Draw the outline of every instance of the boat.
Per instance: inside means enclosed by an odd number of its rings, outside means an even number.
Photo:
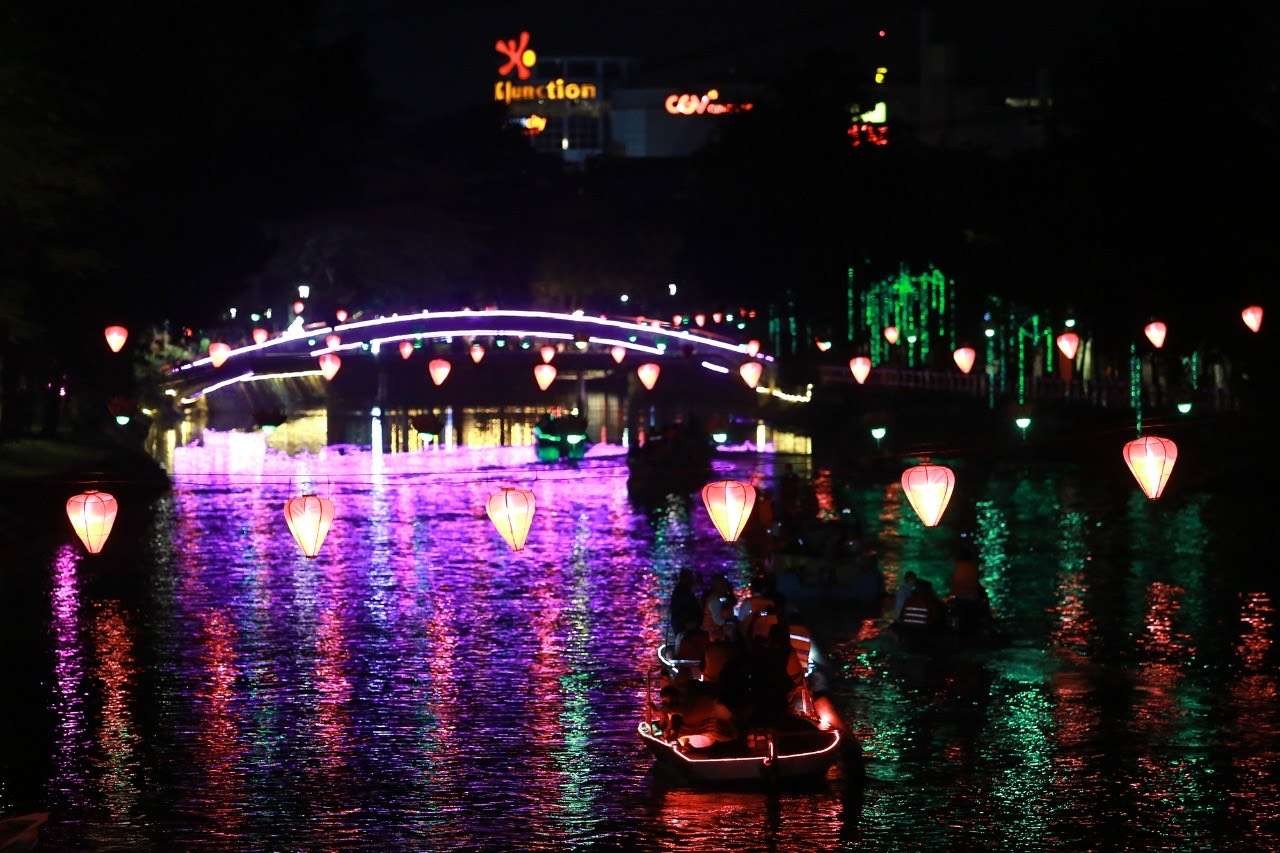
[[[31,813],[29,814],[0,819],[0,852],[11,853],[34,850],[38,844],[40,828],[47,822],[48,813]]]
[[[544,414],[533,428],[537,458],[544,462],[554,462],[563,459],[579,460],[585,456],[588,446],[586,439],[586,421],[579,416],[571,414],[558,416]]]

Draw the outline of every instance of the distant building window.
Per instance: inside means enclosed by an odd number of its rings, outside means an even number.
[[[1006,97],[1004,100],[1005,105],[1011,108],[1018,109],[1035,109],[1052,107],[1052,98],[1030,97]]]

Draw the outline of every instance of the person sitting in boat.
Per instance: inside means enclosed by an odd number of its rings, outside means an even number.
[[[703,596],[702,619],[701,625],[712,641],[735,640],[733,613],[736,600],[732,587],[725,576],[721,574],[713,577],[707,591]]]
[[[899,627],[914,631],[935,631],[944,626],[947,612],[945,606],[935,593],[930,582],[923,580],[917,580],[915,590],[905,601],[897,623]]]
[[[687,631],[691,625],[697,626],[701,623],[703,607],[694,590],[694,573],[688,569],[682,569],[679,573],[676,584],[671,595],[669,609],[670,628],[673,635],[677,635]]]
[[[970,635],[989,631],[992,625],[992,617],[988,594],[979,581],[976,555],[966,550],[956,560],[950,583],[951,595],[946,602],[950,625],[957,633]]]
[[[783,718],[799,699],[807,694],[803,668],[798,662],[790,641],[789,630],[785,624],[777,623],[772,627],[763,641],[757,640],[751,654],[749,713],[754,723],[768,723]]]
[[[682,691],[674,685],[667,685],[661,689],[659,707],[664,717],[664,730],[669,739],[675,738],[685,748],[705,749],[717,743],[735,740],[737,736],[732,711],[712,693],[700,690]]]
[[[909,571],[904,574],[895,594],[893,617],[895,621],[900,620],[903,607],[908,598],[915,592],[918,581],[917,575],[913,571]]]
[[[756,637],[764,638],[775,624],[779,622],[783,603],[777,590],[774,575],[758,571],[751,582],[751,595],[743,600],[738,606],[736,613],[737,618],[742,627],[744,637],[749,640]]]
[[[676,648],[676,659],[680,661],[689,661],[697,663],[685,664],[679,664],[677,668],[680,672],[696,678],[703,671],[706,653],[710,643],[707,633],[694,623],[684,632],[680,635]]]

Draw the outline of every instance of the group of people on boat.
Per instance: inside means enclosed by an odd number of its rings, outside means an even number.
[[[950,596],[944,600],[939,597],[930,582],[909,571],[905,573],[895,595],[893,607],[893,624],[900,633],[923,634],[948,630],[962,636],[994,635],[995,629],[988,593],[979,581],[977,560],[967,548],[956,559],[950,581]]]
[[[796,715],[815,717],[815,704],[830,704],[819,688],[817,697],[809,684],[820,660],[807,627],[786,616],[785,603],[770,575],[759,573],[753,579],[749,593],[739,600],[726,577],[716,574],[699,595],[692,571],[682,570],[679,575],[670,600],[670,628],[674,638],[658,705],[667,738],[677,740],[684,746],[703,748],[737,740],[746,730],[784,726]]]

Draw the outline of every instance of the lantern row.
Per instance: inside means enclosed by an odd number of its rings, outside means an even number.
[[[927,463],[910,467],[903,472],[900,483],[910,505],[926,527],[938,526],[953,494],[957,477],[949,467]],[[1147,498],[1154,501],[1162,496],[1178,456],[1175,442],[1158,436],[1143,436],[1124,445],[1122,457]],[[710,482],[700,491],[705,509],[724,542],[737,542],[756,503],[756,489],[750,484],[732,480]],[[111,494],[94,489],[69,497],[65,509],[72,528],[90,555],[100,554],[108,539],[118,514],[118,501]],[[284,506],[285,523],[303,554],[312,559],[318,554],[337,514],[333,499],[315,494],[306,494],[289,499]],[[523,550],[537,506],[532,490],[504,486],[488,498],[485,511],[494,527],[513,551]]]

